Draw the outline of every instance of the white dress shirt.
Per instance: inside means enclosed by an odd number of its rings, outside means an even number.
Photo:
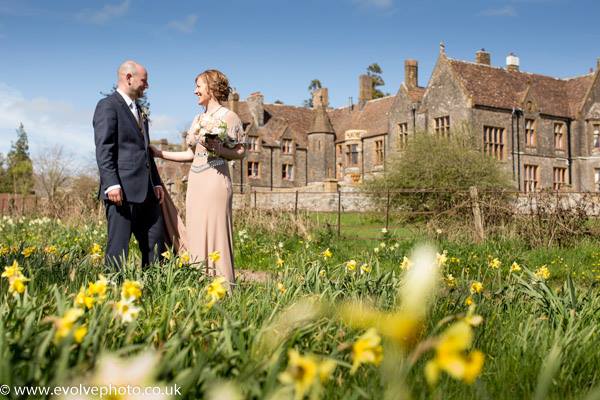
[[[136,102],[132,100],[129,96],[118,88],[116,90],[121,96],[124,100],[128,106],[134,117],[138,123],[139,125],[139,119],[138,108]],[[110,191],[116,189],[121,188],[121,185],[117,184],[118,185],[113,185],[108,187],[105,191],[105,195],[106,194]],[[154,187],[159,187],[159,185],[158,185]]]

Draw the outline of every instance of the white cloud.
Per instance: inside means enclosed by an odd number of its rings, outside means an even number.
[[[63,146],[66,152],[76,155],[76,163],[80,165],[95,165],[95,152],[94,135],[92,123],[94,108],[81,108],[65,101],[53,100],[43,97],[27,98],[18,90],[0,82],[0,152],[6,154],[10,149],[10,144],[17,139],[16,130],[22,122],[29,138],[30,154],[34,156],[45,150],[58,144]],[[162,114],[151,114],[150,137],[154,139],[166,138],[171,142],[181,142],[180,132],[186,128],[182,122],[168,115]]]
[[[193,32],[196,24],[198,20],[198,15],[192,14],[181,20],[174,20],[169,22],[167,26],[172,29],[176,30],[183,33],[189,33]]]
[[[483,11],[478,14],[482,16],[495,17],[513,17],[517,15],[516,9],[511,5],[507,5],[507,6],[499,8],[488,9]]]
[[[393,4],[393,0],[353,0],[355,4],[359,5],[360,6],[373,7],[381,9],[386,9],[390,8]]]
[[[56,101],[41,97],[27,99],[18,90],[0,82],[0,141],[1,145],[0,150],[5,154],[10,148],[10,143],[16,140],[16,130],[20,123],[23,123],[28,136],[31,154],[35,154],[42,149],[55,144],[63,144],[65,149],[74,153],[82,159],[91,158],[94,149],[93,132],[91,123],[93,110],[78,109],[71,104],[63,101]]]
[[[130,4],[130,0],[123,0],[122,3],[112,5],[110,4],[105,5],[102,9],[98,10],[94,10],[88,9],[81,11],[77,16],[78,19],[83,22],[101,25],[109,21],[109,20],[123,16],[129,11]]]
[[[175,140],[175,139],[180,140],[179,132],[183,131],[181,122],[170,116],[162,114],[150,114],[150,135],[152,140],[166,138],[170,141]]]

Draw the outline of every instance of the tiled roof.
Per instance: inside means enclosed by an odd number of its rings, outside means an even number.
[[[575,118],[575,114],[592,81],[592,74],[577,78],[569,79],[559,79],[541,75],[515,71],[509,71],[503,68],[452,59],[447,59],[450,65],[475,105],[480,105],[508,109],[522,107],[525,97],[532,99],[536,104],[541,113],[558,116]]]
[[[265,125],[258,127],[259,136],[269,145],[275,146],[288,127],[291,132],[293,138],[300,147],[305,147],[307,143],[307,131],[309,130],[313,117],[312,110],[307,108],[275,104],[264,104],[264,112],[269,115],[265,117]],[[243,100],[238,103],[238,114],[243,123],[252,123],[253,119],[249,109],[248,104]]]
[[[426,88],[420,87],[413,87],[409,88],[404,83],[402,86],[403,88],[406,92],[411,102],[416,103],[421,101],[425,92]]]
[[[389,113],[394,100],[394,96],[387,96],[382,98],[368,101],[362,108],[357,105],[351,107],[347,107],[329,110],[328,113],[336,134],[336,140],[344,140],[344,135],[346,130],[354,129],[367,131],[368,136],[388,132],[388,127]]]

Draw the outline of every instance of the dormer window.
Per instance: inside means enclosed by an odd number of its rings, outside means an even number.
[[[600,149],[600,123],[595,123],[593,124],[592,125],[593,145],[594,150],[595,149]]]
[[[289,139],[284,139],[282,142],[282,153],[285,154],[292,154],[293,152],[293,141]]]
[[[558,150],[563,150],[565,149],[564,138],[564,124],[562,123],[554,123],[554,139],[555,149]]]
[[[255,152],[259,151],[259,144],[260,142],[258,137],[249,137],[248,140],[248,150],[251,151]]]
[[[525,119],[525,130],[526,146],[529,147],[536,147],[536,133],[535,120],[533,119]]]

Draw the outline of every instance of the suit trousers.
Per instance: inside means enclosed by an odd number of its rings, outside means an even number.
[[[130,237],[132,232],[138,242],[142,258],[142,266],[146,266],[159,258],[161,253],[165,251],[163,217],[161,212],[160,205],[153,192],[149,192],[143,203],[130,203],[124,200],[121,206],[105,200],[105,207],[108,226],[108,235],[105,264],[122,269],[123,260],[127,260]]]

